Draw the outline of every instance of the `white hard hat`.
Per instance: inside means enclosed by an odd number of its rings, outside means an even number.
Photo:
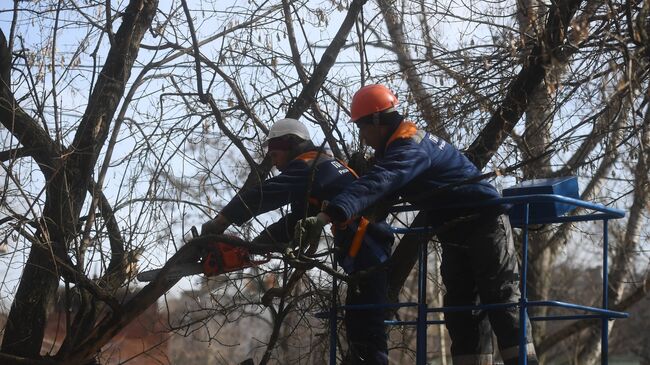
[[[267,146],[270,139],[281,137],[287,135],[294,135],[304,140],[310,140],[310,134],[307,128],[300,122],[296,119],[290,118],[284,118],[275,122],[270,129],[266,139],[263,144],[263,146]]]

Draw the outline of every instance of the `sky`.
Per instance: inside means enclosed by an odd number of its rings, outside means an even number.
[[[79,59],[80,66],[74,69],[74,77],[65,78],[75,87],[69,87],[57,100],[62,111],[60,117],[62,125],[73,130],[83,111],[88,90],[86,90],[92,76],[92,59],[86,56]],[[105,189],[108,196],[115,201],[121,202],[129,198],[145,197],[151,185],[146,170],[126,171],[135,167],[125,163],[111,167]],[[457,17],[446,23],[437,23],[434,30],[448,46],[458,42],[461,33],[470,33],[479,40],[491,35],[482,27],[469,29],[462,24],[463,8],[457,7],[448,9]],[[153,100],[144,98],[133,103],[131,107],[135,110],[168,120],[188,111],[184,109],[171,107],[177,97],[168,96]],[[118,161],[134,153],[138,141],[154,131],[135,121],[126,120],[123,128],[124,134],[118,149],[114,153],[113,160]],[[11,262],[11,266],[0,267],[0,275],[5,277],[0,292],[0,296],[5,295],[11,285],[17,282],[17,275],[26,259],[26,250],[14,250],[0,258],[0,263]],[[50,35],[38,25],[46,25],[53,19],[35,17],[20,25],[18,32],[24,39],[27,48],[34,49],[40,44],[47,42]],[[327,26],[313,27],[306,23],[306,32],[312,40],[317,39],[322,47],[328,44],[339,25],[343,13],[335,11],[327,15]],[[344,79],[344,75],[359,73],[355,63],[358,57],[354,49],[346,49],[337,60],[337,67],[332,72]],[[75,28],[74,19],[67,19],[69,31],[61,32],[57,49],[74,48],[85,30]],[[178,177],[192,177],[200,166],[192,165],[182,159],[169,161],[167,172]],[[178,208],[177,212],[184,220],[185,228],[191,225],[200,225],[210,212]],[[205,11],[221,16],[225,10],[244,9],[249,6],[249,1],[214,1],[214,7]],[[274,52],[289,53],[286,39],[273,37],[273,29],[269,29],[268,38],[261,36],[259,42],[270,42]],[[161,157],[165,158],[177,148],[184,153],[191,154],[187,144],[181,141],[174,141],[161,147]],[[223,24],[198,21],[195,25],[201,38],[222,28]],[[201,51],[209,58],[217,59],[222,45],[219,39],[201,47]],[[5,7],[10,5],[7,1],[0,9],[0,27],[7,35],[12,13]],[[148,253],[151,259],[150,268],[162,264],[173,246],[169,245],[166,253]],[[124,209],[124,219],[131,225],[147,225],[138,219],[137,210]],[[225,170],[238,183],[246,172],[233,164],[226,164]],[[256,87],[262,89],[273,89],[278,86],[270,79],[257,85],[245,85],[245,91],[252,93]],[[393,62],[384,50],[377,48],[369,48],[369,57]],[[141,182],[134,196],[126,196],[124,187],[133,181]],[[45,85],[51,85],[51,75],[47,69],[34,70],[35,77],[45,77]],[[162,54],[142,50],[139,60],[160,59]],[[178,5],[178,1],[161,1],[160,10],[170,12]],[[232,190],[226,193],[214,194],[213,200],[221,205],[231,197]],[[177,66],[188,78],[194,75],[193,65],[189,63]],[[62,64],[71,62],[76,56],[71,51],[63,53],[63,60],[57,57]],[[193,90],[192,81],[179,79],[182,90]],[[311,129],[318,143],[322,138],[322,133],[310,123]],[[107,48],[105,40],[99,50],[98,60],[100,64]],[[262,225],[274,220],[278,215],[272,214],[261,218]],[[195,9],[200,5],[210,6],[208,2],[190,1],[190,8]],[[248,67],[243,70],[253,78],[259,70],[254,67]],[[147,87],[155,89],[161,81],[154,79],[147,81]],[[32,174],[34,186],[42,185],[40,174]],[[153,45],[162,40],[147,35],[146,44]],[[211,153],[219,154],[221,150],[210,151],[198,150],[212,159]],[[219,88],[211,88],[217,98],[225,95]],[[142,64],[136,64],[132,78],[142,70]],[[292,64],[279,62],[278,68],[291,68]],[[403,80],[397,78],[392,81],[396,86],[405,84]],[[233,118],[225,121],[237,127],[238,120]],[[317,61],[324,48],[315,48]],[[113,2],[114,7],[122,8],[125,2]],[[309,65],[311,57],[305,53],[303,60]],[[339,123],[347,122],[347,118],[343,113],[339,119]],[[211,85],[206,73],[203,86]],[[502,179],[497,183],[508,186],[508,180]],[[3,141],[8,140],[6,133],[0,132]],[[378,68],[395,66],[379,63]],[[57,75],[61,76],[62,68],[55,68]],[[26,166],[25,170],[30,172],[33,167]],[[88,44],[88,50],[92,49],[95,44]],[[46,107],[45,112],[52,111],[51,107]],[[311,21],[316,21],[319,16],[315,15]],[[0,171],[0,177],[4,177],[4,171]],[[235,20],[226,18],[225,23]],[[367,6],[376,6],[370,1]],[[469,2],[469,6],[480,6]],[[188,126],[195,121],[187,121]]]

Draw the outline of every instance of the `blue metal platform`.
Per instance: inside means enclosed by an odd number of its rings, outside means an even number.
[[[433,312],[441,312],[475,310],[487,310],[497,308],[518,307],[520,320],[519,365],[527,365],[526,348],[526,315],[529,307],[559,307],[589,313],[561,316],[531,317],[530,321],[590,319],[597,318],[601,319],[601,365],[608,365],[608,320],[616,318],[628,318],[627,313],[608,310],[608,220],[625,217],[624,211],[557,194],[532,194],[511,196],[489,200],[478,203],[448,206],[444,209],[463,208],[478,208],[495,205],[511,204],[517,216],[511,217],[512,226],[523,230],[521,278],[521,300],[517,303],[505,303],[473,306],[429,308],[427,304],[426,285],[428,242],[421,242],[419,250],[418,302],[413,302],[382,305],[363,305],[337,306],[334,296],[332,300],[333,305],[329,312],[330,328],[330,365],[336,365],[336,349],[338,310],[342,309],[387,308],[417,307],[417,319],[413,321],[386,321],[386,325],[415,325],[417,330],[416,351],[416,365],[426,365],[427,325],[444,323],[444,321],[427,321],[427,314]],[[574,222],[582,221],[603,221],[602,278],[602,307],[598,308],[552,300],[538,301],[527,301],[528,245],[529,225]],[[554,204],[562,208],[557,217],[546,214],[531,214],[531,207],[545,209]],[[426,232],[432,229],[428,227],[416,227],[414,228],[393,228],[394,233]],[[393,212],[415,211],[420,209],[411,206],[394,207]],[[587,210],[587,214],[575,215],[560,215],[582,207]],[[336,279],[333,278],[333,296],[338,292]]]

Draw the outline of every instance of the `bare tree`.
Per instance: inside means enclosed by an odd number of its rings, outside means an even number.
[[[476,3],[408,1],[256,2],[225,4],[218,0],[169,2],[134,0],[126,2],[79,1],[15,2],[1,7],[0,13],[10,26],[0,47],[2,165],[0,199],[1,260],[8,269],[0,288],[0,299],[13,303],[3,334],[0,360],[21,363],[92,363],[106,343],[177,284],[159,279],[144,287],[132,279],[138,262],[141,270],[199,258],[180,239],[187,230],[213,216],[239,189],[255,184],[274,173],[260,143],[274,119],[299,116],[337,157],[346,159],[366,152],[347,121],[350,96],[364,83],[385,83],[399,95],[401,112],[424,128],[461,147],[482,170],[495,172],[493,181],[499,188],[526,178],[579,175],[583,198],[630,210],[613,241],[610,296],[613,308],[624,310],[647,297],[647,250],[647,174],[648,4],[639,1],[613,2],[588,1]],[[257,363],[299,363],[325,361],[327,323],[310,315],[329,309],[333,270],[323,242],[322,261],[295,269],[279,254],[265,265],[226,277],[210,278],[195,289],[192,279],[182,281],[184,304],[177,301],[178,288],[167,297],[170,330],[195,345],[210,344],[223,364],[251,358]],[[562,277],[560,262],[575,245],[598,252],[598,242],[586,244],[582,236],[591,226],[569,224],[545,227],[531,237],[530,299],[547,298]],[[580,338],[575,363],[594,363],[598,353],[598,338],[589,334],[595,324],[585,321],[562,325],[535,326],[538,351],[553,357],[564,351],[557,343],[565,338]],[[417,243],[434,237],[409,234],[401,236],[390,263],[391,300],[412,300]],[[69,302],[79,300],[79,309],[67,313],[59,348],[42,347],[48,308],[59,286]],[[414,348],[412,328],[391,329],[391,358],[410,359]],[[230,232],[248,240],[285,212],[281,210],[256,219]],[[394,225],[426,225],[421,214],[390,216]],[[238,332],[237,323],[256,323],[255,333]],[[432,272],[432,296],[444,290]],[[534,161],[502,175],[505,167],[527,160]],[[583,256],[580,268],[597,266]],[[614,321],[612,336],[624,336]],[[396,314],[406,319],[413,314],[404,309]]]
[[[38,120],[22,109],[11,88],[12,51],[3,33],[1,38],[2,54],[2,91],[1,122],[20,145],[20,149],[6,150],[6,156],[15,158],[21,149],[20,157],[33,158],[47,183],[43,188],[44,198],[40,216],[18,218],[17,230],[32,245],[8,319],[3,339],[2,350],[9,358],[38,358],[40,354],[47,308],[58,286],[60,276],[80,289],[84,304],[82,309],[72,321],[62,354],[77,347],[88,333],[87,324],[92,324],[99,314],[97,304],[101,302],[116,311],[117,301],[110,293],[120,286],[127,277],[126,252],[119,230],[111,218],[111,207],[102,204],[106,225],[111,226],[108,237],[112,252],[106,274],[98,281],[92,281],[78,272],[86,265],[84,256],[91,238],[88,233],[80,229],[82,211],[89,189],[94,195],[93,213],[101,199],[101,192],[92,189],[95,164],[106,141],[116,108],[121,100],[133,65],[137,57],[140,42],[150,24],[157,6],[157,1],[131,1],[124,10],[119,29],[111,36],[113,41],[103,68],[99,73],[84,114],[73,133],[70,144],[64,144],[61,136],[70,132],[63,129],[58,120],[56,106],[58,85],[53,74],[51,91],[55,109],[53,132],[40,124]],[[52,13],[56,16],[52,39],[52,50],[56,49],[58,18],[64,4],[59,2]],[[54,51],[48,60],[52,65],[58,61]],[[40,121],[46,126],[50,118],[44,118]],[[23,230],[26,226],[34,229],[33,233]],[[69,251],[76,252],[74,259],[69,256]],[[10,169],[6,175],[13,175]]]

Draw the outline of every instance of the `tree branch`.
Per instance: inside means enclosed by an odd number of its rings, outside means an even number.
[[[524,64],[520,72],[507,88],[508,92],[501,104],[477,138],[467,150],[466,154],[475,165],[481,169],[486,166],[489,161],[520,119],[527,108],[529,103],[529,98],[539,84],[543,81],[546,74],[546,70],[552,63],[555,58],[565,58],[562,50],[569,23],[583,0],[564,0],[554,3],[549,12],[549,18],[546,25],[546,37],[545,41],[535,46],[530,54],[528,63]]]
[[[0,29],[0,121],[7,129],[20,143],[25,148],[31,151],[31,155],[41,166],[43,172],[48,179],[54,167],[53,157],[60,154],[59,148],[54,143],[50,137],[44,129],[18,105],[11,90],[11,54],[4,34]]]
[[[325,50],[308,83],[303,89],[294,103],[288,111],[286,116],[289,118],[299,118],[312,103],[316,101],[315,96],[322,86],[329,71],[334,64],[340,51],[346,43],[346,40],[363,6],[367,0],[354,0],[350,3],[348,12],[334,38]]]
[[[80,176],[82,185],[77,187],[85,192],[88,185],[87,181],[97,160],[100,151],[107,137],[110,124],[117,107],[124,94],[126,83],[130,76],[133,65],[137,57],[140,43],[144,35],[151,24],[158,2],[157,0],[131,0],[123,13],[122,22],[115,36],[115,42],[109,51],[104,64],[70,148],[72,154],[71,159],[84,176]]]
[[[178,250],[165,264],[155,280],[147,285],[130,300],[121,307],[127,310],[109,313],[102,319],[84,341],[79,344],[75,349],[67,353],[68,357],[61,359],[70,363],[81,363],[90,358],[132,321],[153,304],[161,296],[171,289],[180,279],[167,280],[167,274],[171,268],[182,262],[196,262],[201,256],[201,248],[217,239],[222,242],[242,245],[240,241],[227,236],[218,236],[210,235],[193,239]]]
[[[363,6],[367,0],[353,0],[350,4],[348,12],[334,38],[325,50],[308,83],[302,90],[292,106],[288,110],[286,117],[291,118],[299,118],[305,112],[309,105],[313,105],[317,93],[322,86],[329,71],[333,66],[340,51],[343,47],[355,21],[359,14]],[[270,172],[271,166],[270,160],[267,156],[261,163],[254,168],[248,176],[242,188],[244,189],[258,183],[264,177]]]
[[[299,49],[298,51],[296,38],[293,26],[293,22],[291,14],[291,7],[288,0],[283,0],[282,2],[289,43],[291,48],[292,60],[298,74],[301,82],[304,88],[308,83],[308,76],[301,59]],[[315,117],[324,133],[327,142],[335,157],[339,158],[343,158],[343,155],[332,133],[332,128],[328,125],[327,120],[323,114],[317,102],[315,102],[311,105],[311,109]]]
[[[393,51],[396,53],[401,72],[403,73],[410,90],[413,94],[416,103],[422,117],[427,122],[428,130],[446,140],[450,140],[449,135],[445,129],[440,118],[440,113],[437,107],[433,105],[431,96],[427,92],[425,87],[406,46],[406,41],[401,22],[398,15],[393,6],[394,2],[389,0],[378,0],[377,2],[382,13],[392,41]]]

